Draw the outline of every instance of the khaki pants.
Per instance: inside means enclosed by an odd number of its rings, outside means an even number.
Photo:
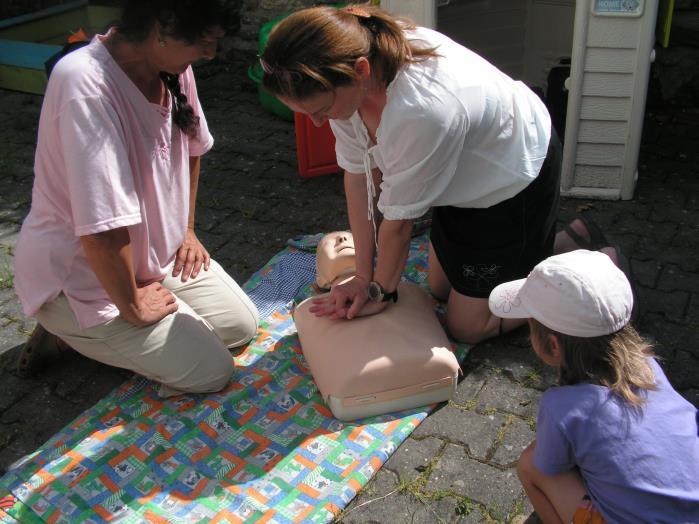
[[[259,320],[257,309],[240,287],[213,259],[208,271],[201,271],[197,277],[184,283],[168,274],[162,284],[176,296],[178,311],[149,326],[137,327],[118,317],[100,325],[86,329],[81,329],[65,295],[61,294],[53,301],[43,305],[35,317],[46,330],[62,339],[79,353],[105,364],[128,369],[161,383],[159,395],[165,397],[184,392],[216,392],[227,384],[234,370],[233,360],[228,349],[248,342],[256,332]]]

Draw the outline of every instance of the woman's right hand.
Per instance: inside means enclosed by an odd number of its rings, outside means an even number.
[[[174,295],[157,281],[140,287],[134,276],[133,257],[130,235],[127,226],[80,237],[80,241],[90,266],[107,293],[117,307],[122,318],[135,326],[147,326],[155,323],[178,309]]]
[[[137,326],[147,326],[156,323],[166,316],[175,312],[178,308],[175,297],[168,289],[164,287],[158,281],[137,289],[136,294],[136,303],[131,306],[130,311],[120,311],[122,317],[128,322]]]
[[[368,283],[366,279],[358,275],[342,283],[334,285],[330,293],[312,300],[312,304],[309,311],[317,316],[325,316],[331,319],[351,319],[357,316],[367,302],[368,298],[367,291]]]

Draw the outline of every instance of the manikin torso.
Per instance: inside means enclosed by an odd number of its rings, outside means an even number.
[[[319,389],[327,401],[329,397],[346,398],[391,391],[396,392],[429,381],[449,380],[456,376],[459,366],[450,349],[451,345],[435,314],[433,300],[419,285],[402,281],[398,287],[398,300],[376,315],[336,320],[316,315],[310,311],[313,297],[301,302],[293,313],[303,352]],[[327,288],[353,277],[353,248],[348,247],[351,241],[351,233],[339,232],[325,236],[317,248],[317,286]]]

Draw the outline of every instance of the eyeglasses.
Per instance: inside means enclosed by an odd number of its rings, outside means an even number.
[[[258,55],[259,62],[261,66],[263,71],[267,74],[274,74],[274,68],[260,55]]]

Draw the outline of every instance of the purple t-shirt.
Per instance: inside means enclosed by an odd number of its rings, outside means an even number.
[[[552,388],[542,395],[539,413],[534,461],[537,468],[550,475],[566,472],[577,466],[586,484],[588,493],[608,522],[699,523],[699,442],[697,409],[675,391],[654,359],[650,359],[659,389],[648,392],[646,404],[640,409],[634,409],[602,386],[582,384]]]

